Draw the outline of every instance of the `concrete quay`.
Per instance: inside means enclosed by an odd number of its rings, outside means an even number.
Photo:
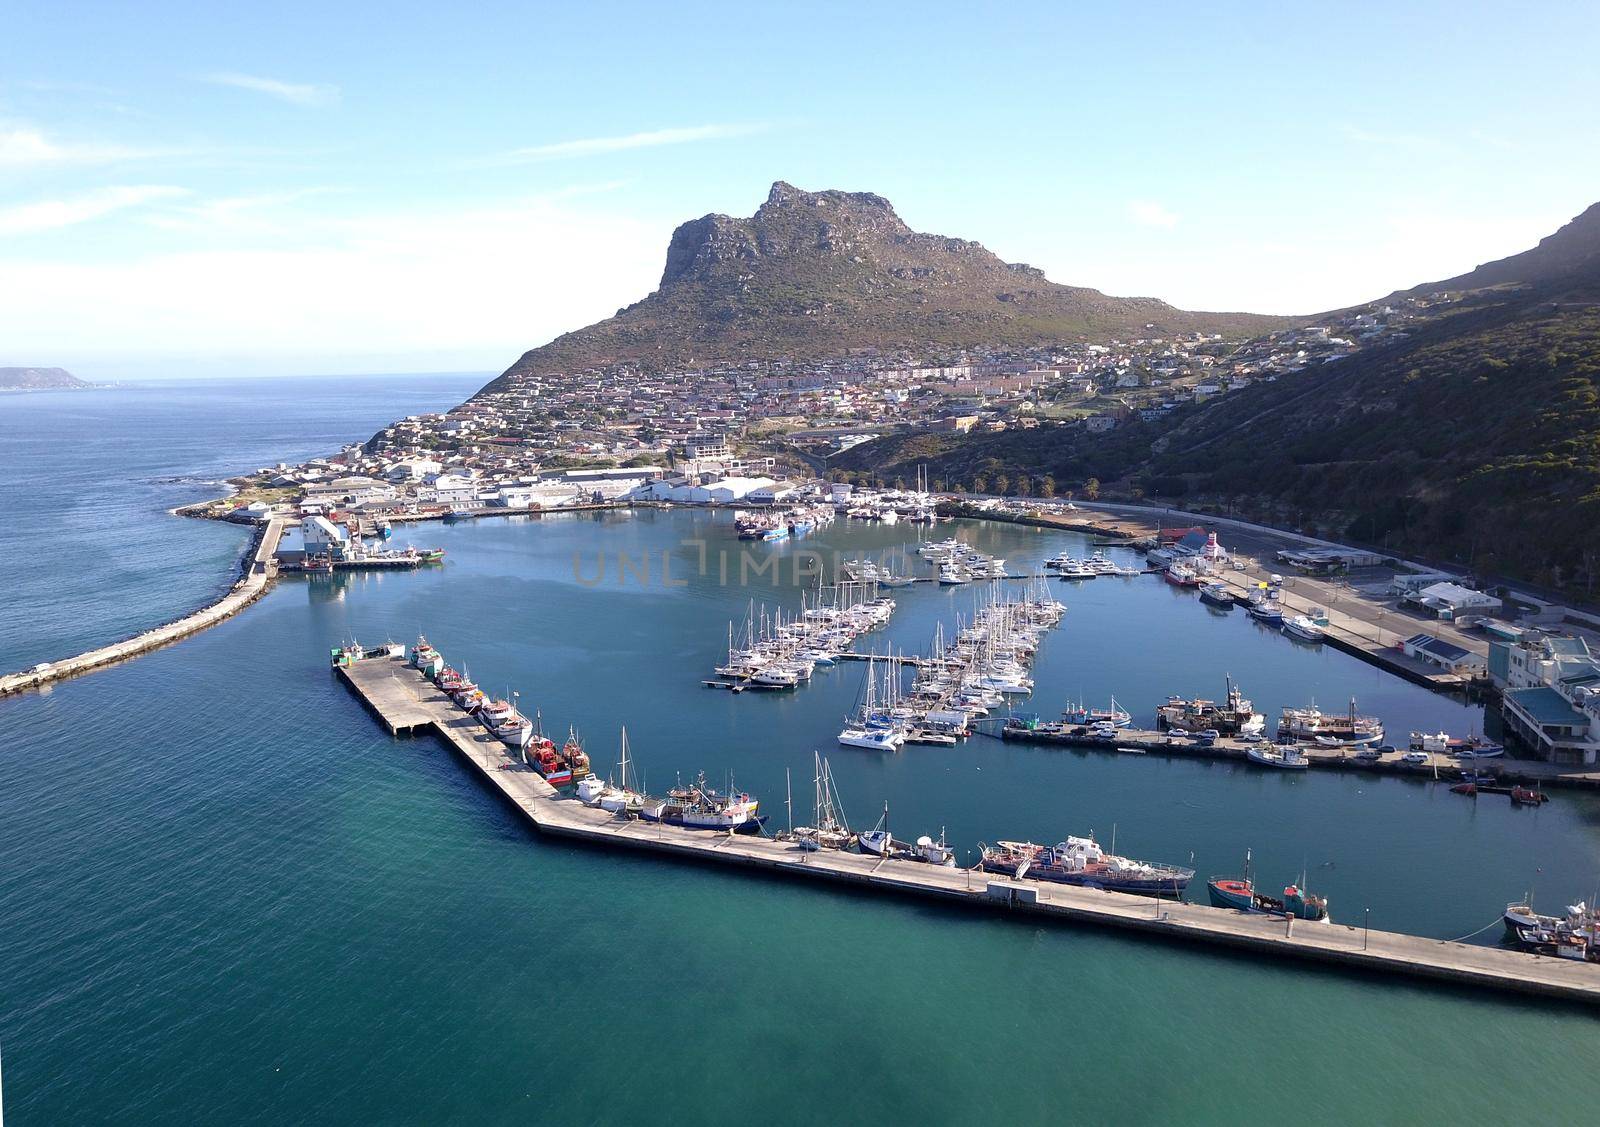
[[[1600,965],[1342,925],[1306,922],[1043,882],[1017,881],[982,872],[826,850],[811,854],[763,836],[719,834],[622,819],[560,795],[401,658],[376,656],[336,672],[392,733],[417,733],[431,728],[487,784],[539,831],[606,847],[631,849],[699,863],[730,865],[774,876],[806,879],[859,890],[885,892],[1080,924],[1109,927],[1153,937],[1220,945],[1257,955],[1306,960],[1369,973],[1392,974],[1591,1005],[1600,1004]]]
[[[56,681],[75,676],[142,654],[182,639],[230,618],[262,596],[276,576],[274,554],[286,521],[275,518],[265,523],[244,567],[244,574],[220,600],[181,618],[122,641],[58,661],[42,663],[30,669],[0,677],[0,696],[36,689]]]

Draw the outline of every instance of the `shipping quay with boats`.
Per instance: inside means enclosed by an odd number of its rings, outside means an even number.
[[[399,645],[334,649],[333,669],[393,735],[435,733],[538,831],[595,844],[899,894],[1229,947],[1254,954],[1300,959],[1372,973],[1388,973],[1593,1005],[1600,1002],[1594,911],[1579,905],[1564,918],[1539,916],[1525,905],[1506,906],[1506,927],[1529,935],[1525,950],[1469,945],[1328,922],[1326,902],[1291,884],[1281,899],[1257,892],[1249,874],[1210,881],[1213,907],[1179,900],[1194,870],[1118,857],[1091,839],[1071,837],[1053,847],[1013,841],[980,848],[980,860],[971,868],[956,867],[957,851],[925,834],[911,848],[895,841],[883,819],[875,830],[849,834],[838,814],[825,759],[817,758],[815,826],[794,828],[791,796],[789,829],[769,834],[757,798],[732,790],[719,794],[700,780],[655,799],[633,788],[624,738],[620,777],[600,782],[582,757],[583,778],[566,787],[527,751],[550,743],[507,721],[507,712],[522,718],[513,704],[497,720],[479,718],[485,706],[462,673],[447,679],[444,658],[422,642],[409,653]],[[558,753],[556,759],[570,770],[575,761]],[[856,843],[858,852],[833,846]]]

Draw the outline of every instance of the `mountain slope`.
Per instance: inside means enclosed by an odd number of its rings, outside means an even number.
[[[1600,260],[1593,254],[1595,207],[1532,250],[1462,276],[1487,287],[1414,330],[1408,339],[1174,411],[1158,422],[1129,424],[1097,438],[1067,427],[1005,433],[955,441],[937,435],[908,436],[851,450],[851,466],[891,478],[918,461],[931,464],[933,476],[971,486],[974,475],[1052,475],[1064,490],[1095,477],[1129,491],[1223,509],[1275,523],[1309,524],[1337,536],[1592,596],[1600,593],[1600,543],[1592,533],[1600,519]],[[1461,278],[1436,285],[1460,290]]]
[[[1533,248],[1515,255],[1479,266],[1469,273],[1453,278],[1416,287],[1411,293],[1433,293],[1454,290],[1473,290],[1495,286],[1522,285],[1562,289],[1573,286],[1588,287],[1600,279],[1600,203],[1596,203]]]
[[[522,356],[491,389],[520,372],[562,371],[623,361],[649,367],[782,357],[819,358],[865,347],[912,350],[1017,346],[1133,334],[1201,331],[1242,334],[1263,331],[1285,320],[1246,314],[1189,313],[1152,298],[1123,298],[1051,282],[1037,268],[1004,262],[977,243],[911,231],[884,198],[869,193],[805,192],[779,181],[751,219],[709,215],[680,225],[671,240],[659,289],[606,321],[575,331]]]

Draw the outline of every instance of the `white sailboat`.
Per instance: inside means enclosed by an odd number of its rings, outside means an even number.
[[[814,752],[814,825],[796,828],[793,832],[797,845],[804,851],[815,851],[822,848],[843,849],[848,845],[851,835],[839,800],[828,761]]]
[[[619,764],[619,778],[615,781],[608,777],[604,783],[599,783],[596,775],[590,775],[578,783],[578,798],[586,804],[614,813],[638,812],[644,806],[645,798],[633,776],[627,731],[625,725],[621,731],[621,742]]]
[[[904,734],[897,725],[887,724],[878,718],[877,680],[874,656],[869,655],[860,709],[855,717],[849,718],[837,738],[840,745],[876,750],[898,751],[904,744]]]
[[[893,840],[888,825],[889,806],[886,802],[878,824],[874,829],[861,832],[858,836],[858,847],[862,853],[883,857],[888,856],[892,848]]]

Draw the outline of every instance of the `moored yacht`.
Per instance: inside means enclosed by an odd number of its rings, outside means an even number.
[[[1321,643],[1325,636],[1325,629],[1329,621],[1325,612],[1319,608],[1311,608],[1308,613],[1289,617],[1283,622],[1282,631],[1292,638],[1311,643]]]
[[[840,732],[837,738],[840,745],[862,748],[872,750],[899,751],[905,743],[905,735],[899,729],[883,727],[869,727],[848,723]]]

